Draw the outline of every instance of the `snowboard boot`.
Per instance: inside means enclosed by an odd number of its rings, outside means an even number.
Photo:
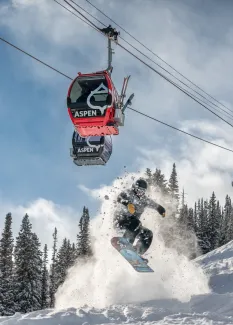
[[[141,256],[140,256],[143,261],[147,264],[148,264],[149,260]]]
[[[136,245],[133,246],[133,247],[136,251],[137,253],[146,264],[150,261],[141,255],[145,254],[144,253],[144,251],[143,247],[144,247],[143,243],[138,241]]]

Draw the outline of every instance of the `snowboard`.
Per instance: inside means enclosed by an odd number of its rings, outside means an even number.
[[[126,238],[120,237],[113,237],[111,240],[111,244],[128,262],[137,272],[145,273],[150,272],[154,272],[154,270],[150,268],[146,262],[138,255],[136,251]]]

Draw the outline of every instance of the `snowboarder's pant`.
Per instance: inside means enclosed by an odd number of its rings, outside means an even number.
[[[129,242],[133,244],[137,236],[138,240],[135,246],[134,246],[139,254],[141,255],[145,253],[148,249],[152,243],[153,235],[152,231],[142,226],[141,222],[140,221],[137,217],[133,216],[129,217],[120,215],[115,217],[115,221],[114,223],[116,228],[122,229],[126,230],[123,236],[124,237],[128,238]]]

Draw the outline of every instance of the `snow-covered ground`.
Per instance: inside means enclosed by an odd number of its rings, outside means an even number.
[[[211,275],[210,279],[209,284],[212,290],[217,293],[229,293],[233,292],[233,243],[232,241],[227,244],[209,253],[204,256],[197,259],[198,263],[200,263],[207,274]]]
[[[147,325],[158,324],[164,325],[173,324],[193,324],[197,325],[216,324],[233,324],[233,294],[217,294],[213,293],[211,294],[201,295],[193,297],[189,302],[183,303],[176,300],[168,299],[154,300],[142,303],[118,305],[114,305],[107,308],[99,309],[87,307],[85,308],[70,308],[58,311],[50,310],[45,310],[31,313],[24,315],[17,314],[10,318],[2,318],[0,322],[6,325],[11,325],[15,324],[22,325],[72,325],[105,324],[121,324],[125,323],[132,324],[143,324]]]
[[[81,308],[69,308],[58,310],[53,310],[49,309],[31,313],[24,315],[17,314],[12,317],[4,317],[0,318],[0,323],[7,325],[13,324],[26,325],[39,324],[46,325],[57,325],[120,324],[124,323],[135,324],[144,324],[148,325],[157,324],[197,324],[233,324],[233,310],[232,275],[233,245],[233,241],[226,245],[208,254],[197,259],[197,262],[201,264],[204,269],[210,276],[210,282],[214,291],[221,292],[221,294],[213,292],[201,295],[196,295],[191,297],[190,301],[182,302],[175,299],[159,299],[136,303],[116,304],[103,308],[95,308],[88,306]]]
[[[121,324],[125,323],[132,324],[142,324],[146,325],[159,324],[163,325],[174,324],[193,324],[197,325],[218,324],[233,324],[233,298],[232,287],[233,289],[232,279],[233,241],[206,255],[196,259],[196,262],[201,265],[210,278],[210,283],[213,291],[209,293],[196,295],[192,296],[189,301],[180,301],[176,299],[158,299],[134,303],[114,304],[110,306],[102,308],[94,308],[90,306],[85,306],[81,308],[68,308],[57,310],[48,309],[42,311],[34,312],[24,315],[16,314],[12,317],[4,317],[0,318],[0,323],[7,325],[19,324],[20,325],[48,325],[72,325],[105,324]],[[220,294],[215,292],[222,292]]]
[[[57,310],[50,309],[34,312],[24,315],[16,314],[12,317],[0,317],[0,323],[7,325],[11,325],[15,324],[24,325],[40,324],[45,325],[72,325],[105,324],[121,324],[125,323],[134,324],[144,324],[148,325],[157,324],[161,324],[165,325],[172,324],[206,324],[233,324],[233,295],[232,291],[233,287],[233,241],[218,249],[196,259],[196,263],[202,266],[209,278],[212,292],[204,294],[195,295],[188,301],[180,301],[177,299],[158,299],[134,303],[114,304],[110,306],[102,308],[95,308],[91,306],[87,306],[80,308],[68,308]],[[67,304],[73,300],[68,298]]]

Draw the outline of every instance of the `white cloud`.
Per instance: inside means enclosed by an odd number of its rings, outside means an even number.
[[[169,153],[169,150],[154,150],[153,146],[145,148],[139,148],[139,155],[138,162],[142,169],[147,167],[156,168],[160,168],[165,174],[168,180],[171,172],[173,162],[176,162],[180,188],[181,191],[183,186],[187,195],[187,200],[192,207],[194,201],[202,197],[209,198],[214,190],[223,205],[226,194],[231,195],[232,191],[231,181],[233,180],[233,153],[221,149],[188,137],[188,136],[180,136],[180,142],[178,139],[176,154]],[[224,147],[233,148],[233,140],[230,132],[222,127],[221,123],[212,124],[207,121],[187,121],[182,124],[182,129],[190,133],[196,130],[197,135]],[[186,141],[182,138],[186,137]]]
[[[32,229],[38,236],[42,244],[42,248],[45,243],[51,250],[53,241],[52,235],[56,226],[58,233],[58,243],[60,244],[65,237],[70,240],[75,242],[78,229],[78,223],[80,216],[78,213],[71,208],[67,206],[62,206],[51,201],[41,198],[37,198],[39,199],[27,203],[23,205],[16,205],[10,202],[6,202],[5,200],[1,199],[0,205],[2,214],[12,213],[13,223],[13,230],[15,238],[18,234],[23,217],[27,213],[32,224]],[[1,228],[4,227],[2,223]]]

